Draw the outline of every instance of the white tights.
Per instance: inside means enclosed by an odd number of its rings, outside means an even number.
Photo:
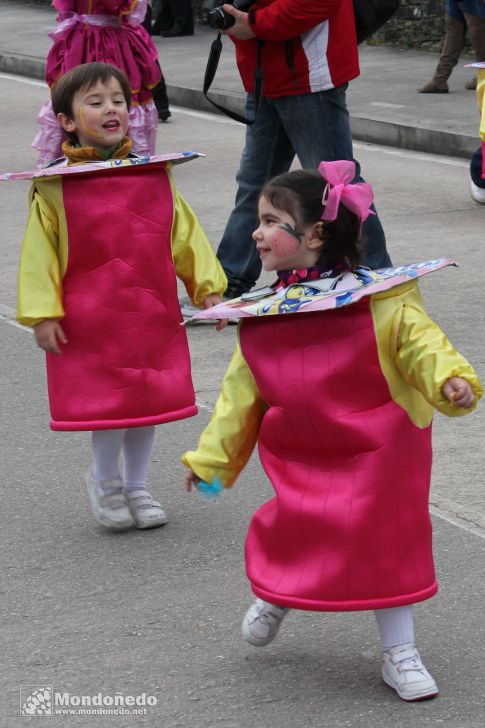
[[[414,642],[413,604],[399,607],[376,610],[374,611],[382,643],[383,649],[387,650],[395,646]]]
[[[123,453],[124,477],[124,486],[125,490],[145,488],[150,458],[153,446],[155,429],[153,425],[126,429],[100,430],[92,432],[92,445],[93,459],[92,474],[95,479],[101,481],[114,480],[120,477],[120,454]]]

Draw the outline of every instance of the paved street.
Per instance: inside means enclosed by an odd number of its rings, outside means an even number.
[[[483,484],[484,405],[470,417],[452,421],[436,416],[432,503],[437,568],[441,589],[437,597],[416,608],[417,641],[426,662],[439,683],[441,694],[436,701],[407,705],[380,681],[378,640],[372,614],[291,613],[274,644],[258,651],[240,638],[240,621],[251,598],[244,572],[242,547],[248,522],[253,510],[272,494],[256,456],[234,488],[214,503],[182,492],[183,467],[177,462],[181,452],[194,445],[210,414],[235,338],[234,326],[218,334],[208,325],[188,329],[200,416],[158,428],[151,472],[151,488],[166,506],[171,520],[166,527],[148,532],[110,533],[97,526],[91,517],[81,478],[89,460],[89,435],[49,432],[43,357],[26,331],[14,324],[16,264],[27,210],[27,182],[0,185],[0,324],[1,342],[0,390],[2,405],[0,451],[3,468],[1,549],[3,566],[1,635],[4,657],[0,670],[4,697],[0,705],[0,726],[22,728],[28,719],[19,717],[19,686],[49,686],[76,694],[148,693],[158,699],[145,716],[97,717],[78,715],[52,717],[49,725],[71,728],[94,726],[193,728],[328,728],[361,727],[482,728],[485,718],[483,650],[485,631],[483,622],[485,534],[485,495]],[[427,277],[421,286],[428,309],[485,380],[485,344],[483,333],[484,208],[469,199],[467,162],[465,158],[438,156],[357,142],[354,152],[373,187],[395,264],[443,256],[455,258],[461,266]],[[159,126],[158,152],[197,149],[208,156],[177,168],[177,185],[196,210],[215,248],[235,194],[234,175],[243,141],[243,128],[223,118],[176,107],[171,122]],[[0,171],[32,168],[36,157],[29,145],[35,133],[35,117],[47,91],[41,82],[0,74]],[[456,105],[473,96],[457,89]]]

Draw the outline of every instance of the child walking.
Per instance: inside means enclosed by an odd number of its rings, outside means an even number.
[[[339,161],[321,164],[318,172],[301,170],[278,176],[266,184],[259,199],[259,226],[253,234],[265,271],[277,271],[278,283],[253,308],[260,313],[241,319],[238,344],[226,373],[212,419],[200,438],[197,450],[185,453],[182,460],[189,469],[184,488],[232,487],[258,441],[259,456],[277,495],[256,511],[249,527],[245,549],[247,575],[257,599],[244,618],[242,628],[246,641],[261,647],[273,640],[288,609],[324,611],[374,610],[383,645],[382,677],[402,699],[413,702],[438,695],[437,684],[424,666],[415,645],[412,604],[432,597],[438,589],[434,571],[428,503],[431,463],[431,424],[434,407],[448,416],[465,415],[483,393],[474,370],[425,312],[415,280],[348,304],[349,293],[374,273],[358,267],[360,231],[373,197],[369,184],[348,184],[355,176],[354,162]],[[305,312],[301,304],[314,287],[320,291],[339,290],[342,307]],[[282,293],[275,305],[275,291]]]
[[[60,77],[78,65],[91,62],[105,62],[113,65],[123,71],[129,80],[132,97],[129,116],[129,134],[136,152],[141,155],[154,155],[158,119],[152,91],[156,87],[158,96],[164,95],[164,103],[168,113],[168,100],[155,46],[143,23],[147,8],[147,0],[60,0],[52,0],[53,5],[59,12],[56,27],[48,34],[54,42],[47,55],[46,70],[46,80],[51,92]],[[38,117],[40,129],[31,145],[39,151],[38,166],[43,166],[59,156],[65,136],[62,128],[58,123],[50,100],[43,105]]]
[[[110,64],[89,63],[71,70],[56,83],[52,97],[54,113],[69,138],[63,145],[65,160],[59,160],[34,181],[31,193],[31,208],[20,259],[18,302],[18,321],[33,328],[37,344],[46,351],[48,386],[53,430],[92,431],[93,463],[85,479],[95,519],[113,529],[158,527],[168,521],[164,510],[145,488],[154,435],[154,425],[196,415],[195,397],[191,379],[189,351],[177,297],[176,275],[181,278],[195,304],[208,307],[220,301],[227,282],[223,271],[194,213],[176,190],[169,166],[158,158],[143,162],[131,152],[131,140],[126,136],[130,103],[130,86],[124,74]],[[124,473],[122,478],[119,459],[123,451]],[[110,158],[116,162],[111,165],[99,163]]]

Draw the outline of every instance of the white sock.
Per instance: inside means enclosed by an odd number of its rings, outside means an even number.
[[[154,426],[128,428],[124,437],[123,448],[124,474],[124,487],[125,491],[145,489],[151,453],[153,448],[155,430]]]
[[[120,478],[119,459],[125,433],[125,429],[115,429],[113,430],[98,430],[92,432],[92,451],[93,457],[92,474],[95,479],[99,481],[114,480]]]
[[[408,643],[414,643],[414,632],[413,605],[400,606],[402,607],[375,610],[375,615],[384,651],[396,646]]]

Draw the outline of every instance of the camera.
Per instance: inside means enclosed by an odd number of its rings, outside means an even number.
[[[225,12],[221,6],[214,9],[207,14],[207,23],[211,28],[219,30],[226,30],[236,23],[234,17]],[[230,0],[224,4],[231,4],[234,8],[244,12],[248,11],[253,3],[253,1],[236,0],[232,1]]]

